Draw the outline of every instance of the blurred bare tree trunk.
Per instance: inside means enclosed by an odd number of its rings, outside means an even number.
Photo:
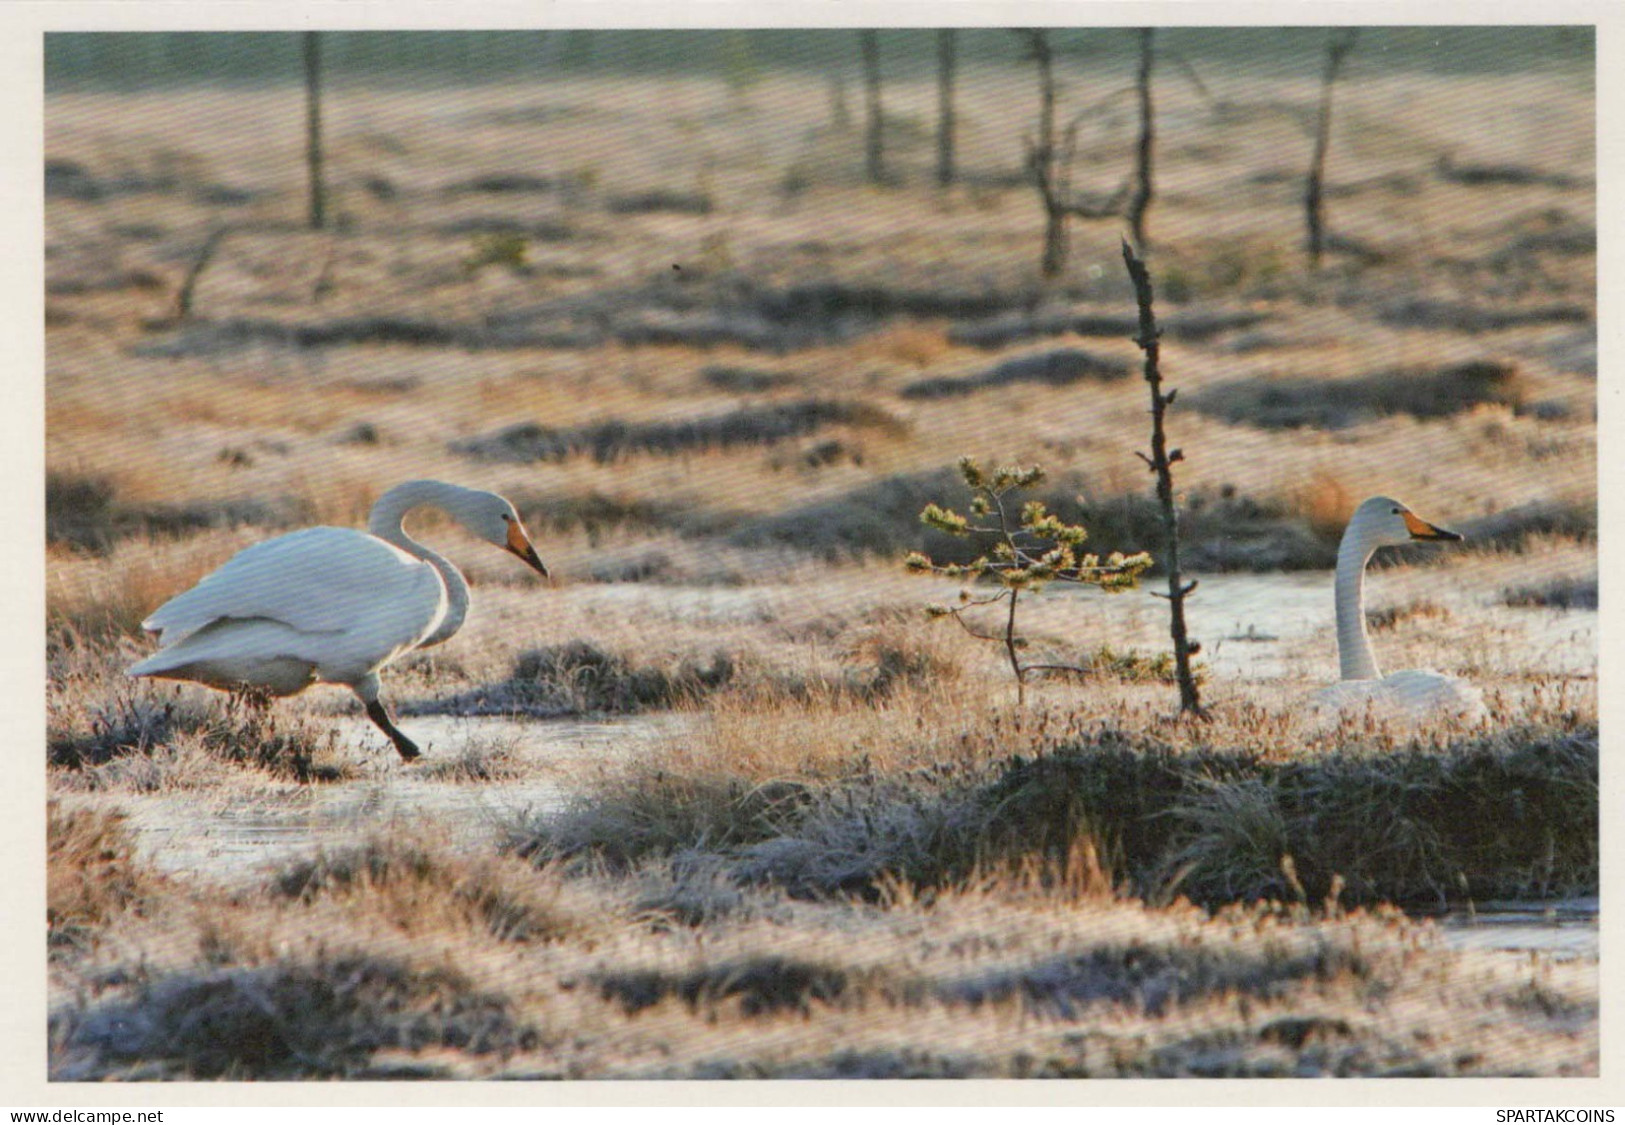
[[[1027,44],[1026,57],[1035,63],[1038,71],[1040,97],[1037,141],[1026,138],[1028,164],[1043,205],[1046,219],[1041,271],[1045,278],[1057,277],[1064,267],[1068,252],[1068,217],[1103,218],[1119,214],[1128,184],[1122,185],[1112,198],[1098,205],[1087,204],[1071,195],[1068,171],[1076,135],[1075,125],[1069,128],[1064,152],[1057,151],[1055,140],[1056,86],[1053,67],[1053,53],[1045,30],[1017,31]]]
[[[307,144],[306,151],[309,176],[309,220],[311,228],[317,230],[324,229],[326,222],[326,208],[321,129],[321,81],[320,32],[308,31],[303,34],[303,50],[307,104]]]
[[[1128,219],[1135,244],[1142,254],[1148,246],[1148,239],[1145,229],[1145,216],[1153,197],[1152,169],[1154,130],[1151,78],[1154,55],[1153,28],[1141,28],[1140,33],[1140,58],[1137,84],[1140,115],[1140,130],[1137,151],[1137,184],[1128,206]]]
[[[955,181],[955,136],[954,91],[956,63],[956,34],[954,29],[940,29],[937,36],[938,58],[938,103],[939,115],[937,137],[937,180],[940,186],[947,187]]]
[[[833,130],[844,133],[851,129],[851,118],[847,103],[845,79],[838,75],[831,75],[827,81],[831,112],[831,122]]]
[[[1357,29],[1343,29],[1333,33],[1327,45],[1314,147],[1306,183],[1305,201],[1307,225],[1307,248],[1311,267],[1318,267],[1322,256],[1325,234],[1323,191],[1324,168],[1330,133],[1334,85],[1346,56],[1354,47],[1358,33]]]
[[[884,179],[883,148],[883,117],[881,93],[881,79],[878,34],[875,30],[859,31],[866,97],[866,171],[869,182],[876,184],[882,183]]]
[[[1041,270],[1044,277],[1056,277],[1064,265],[1068,249],[1065,210],[1058,205],[1054,144],[1055,88],[1053,74],[1053,57],[1045,31],[1029,32],[1030,56],[1036,64],[1039,74],[1040,96],[1037,145],[1030,152],[1030,161],[1045,208],[1046,221]]]

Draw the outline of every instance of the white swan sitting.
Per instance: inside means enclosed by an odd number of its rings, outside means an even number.
[[[462,626],[469,604],[469,587],[451,562],[411,539],[401,526],[406,513],[422,504],[441,508],[473,534],[513,553],[544,576],[548,575],[512,505],[501,496],[431,480],[416,480],[386,491],[370,511],[368,531],[322,526],[287,534],[244,549],[192,588],[165,603],[143,622],[144,629],[159,632],[159,651],[129,668],[127,674],[193,681],[224,690],[267,696],[294,695],[317,681],[348,685],[363,702],[368,717],[386,734],[406,761],[418,757],[418,747],[394,726],[379,697],[379,670],[406,652],[445,641]]]
[[[1335,581],[1336,624],[1341,682],[1313,693],[1308,704],[1323,719],[1335,720],[1346,714],[1368,714],[1378,719],[1417,723],[1449,717],[1471,722],[1481,721],[1486,713],[1481,691],[1461,679],[1430,670],[1406,670],[1382,676],[1368,638],[1363,603],[1363,579],[1367,563],[1378,547],[1402,545],[1416,540],[1459,541],[1461,536],[1420,519],[1400,502],[1381,496],[1365,500],[1353,514],[1339,546]]]

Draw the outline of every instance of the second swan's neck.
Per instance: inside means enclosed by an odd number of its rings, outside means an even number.
[[[1367,562],[1375,549],[1351,528],[1344,536],[1338,552],[1335,582],[1336,625],[1340,666],[1340,678],[1344,680],[1380,679],[1380,673],[1368,638],[1363,607],[1363,579]]]
[[[429,563],[438,573],[446,590],[448,610],[434,631],[419,644],[425,646],[438,643],[448,638],[459,629],[466,617],[469,605],[469,587],[457,568],[447,559],[413,539],[404,531],[403,522],[408,512],[419,506],[434,506],[456,517],[460,499],[468,490],[438,481],[419,480],[405,483],[386,492],[374,505],[369,516],[368,529],[370,533]]]

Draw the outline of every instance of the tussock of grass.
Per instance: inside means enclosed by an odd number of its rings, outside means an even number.
[[[133,842],[120,813],[102,810],[65,808],[54,800],[48,807],[47,834],[47,912],[48,940],[52,949],[86,942],[124,911],[138,908],[160,889],[161,881],[134,858]]]
[[[188,504],[129,504],[118,501],[116,484],[104,476],[82,476],[64,471],[49,471],[46,486],[46,543],[105,555],[119,540],[140,536],[178,538],[201,531],[248,525],[282,527],[309,520],[310,510],[298,501],[229,500]]]
[[[876,320],[904,317],[920,319],[954,319],[991,315],[1028,303],[1032,298],[1028,292],[1014,292],[956,290],[947,286],[908,288],[869,281],[859,282],[831,279],[792,285],[784,288],[760,287],[749,298],[749,306],[758,314],[774,321],[799,323],[816,322],[838,322],[851,319]]]
[[[563,822],[521,830],[520,850],[535,857],[595,853],[622,863],[697,847],[726,857],[737,877],[780,884],[799,894],[878,894],[886,879],[938,887],[965,879],[982,864],[1035,855],[1062,860],[1083,841],[1097,841],[1117,877],[1137,895],[1182,894],[1200,902],[1293,898],[1304,887],[1311,898],[1438,903],[1461,892],[1484,899],[1574,893],[1597,886],[1597,737],[1595,724],[1580,724],[1514,727],[1433,747],[1349,745],[1305,757],[1280,757],[1258,745],[1197,743],[1179,750],[1152,736],[1114,727],[989,765],[963,764],[793,782],[756,783],[726,771],[661,771],[600,793]]]
[[[868,404],[828,400],[809,399],[734,410],[730,413],[671,422],[630,423],[617,420],[571,429],[551,429],[535,423],[519,423],[487,436],[454,443],[453,450],[480,459],[521,462],[560,461],[575,456],[589,456],[599,463],[613,462],[638,453],[670,455],[688,451],[723,449],[741,445],[765,445],[808,434],[831,425],[848,425],[900,432],[903,424],[879,408]]]
[[[1470,544],[1495,549],[1526,550],[1539,540],[1555,537],[1594,543],[1599,529],[1596,503],[1557,500],[1548,502],[1539,501],[1510,508],[1495,515],[1463,522],[1462,529]]]
[[[1366,611],[1367,627],[1376,632],[1391,631],[1403,624],[1415,620],[1446,621],[1452,616],[1448,609],[1426,598],[1405,603]]]
[[[415,763],[414,774],[424,778],[437,781],[480,783],[510,780],[523,774],[524,769],[517,752],[517,740],[512,738],[496,739],[472,736],[462,742],[451,754],[439,754]]]
[[[1379,315],[1384,323],[1395,327],[1453,331],[1470,334],[1500,331],[1531,325],[1550,324],[1585,324],[1594,321],[1593,312],[1578,303],[1561,302],[1525,307],[1490,307],[1452,300],[1414,297],[1392,303],[1382,308]]]
[[[903,398],[932,399],[970,394],[980,390],[1030,383],[1052,386],[1069,386],[1083,381],[1116,382],[1127,378],[1131,372],[1129,364],[1118,359],[1101,357],[1073,348],[1068,348],[1022,356],[1002,363],[976,376],[964,377],[933,377],[917,380],[903,386],[900,392]]]
[[[237,317],[215,320],[193,319],[177,327],[161,321],[154,326],[166,330],[138,346],[135,353],[144,357],[178,359],[197,356],[212,356],[262,345],[299,349],[361,344],[401,344],[422,347],[474,346],[475,338],[468,335],[468,330],[452,323],[388,315],[295,322],[252,317]]]
[[[1447,182],[1469,186],[1518,186],[1543,185],[1559,189],[1571,188],[1576,185],[1572,177],[1548,172],[1535,167],[1513,163],[1488,164],[1484,163],[1456,163],[1448,154],[1439,158],[1435,166],[1435,171],[1439,178]]]
[[[701,699],[732,682],[737,670],[734,658],[719,650],[704,663],[694,659],[674,659],[670,664],[631,661],[628,657],[579,639],[520,652],[507,679],[450,697],[402,706],[402,714],[447,713],[468,715],[521,713],[542,716],[591,713],[624,713],[667,708]]]
[[[857,487],[830,500],[819,500],[749,522],[729,536],[736,545],[750,547],[773,545],[799,550],[828,560],[873,555],[900,555],[909,550],[923,550],[927,542],[933,549],[931,557],[958,544],[953,538],[925,527],[918,521],[918,514],[926,504],[950,493],[959,477],[952,469],[938,469],[919,473],[899,474]]]
[[[122,1076],[123,1068],[137,1068],[128,1077],[187,1079],[278,1079],[356,1076],[377,1050],[447,1047],[474,1055],[509,1052],[535,1044],[536,1034],[516,1021],[509,1001],[477,990],[454,968],[418,969],[388,958],[348,952],[302,960],[290,957],[264,966],[195,969],[166,976],[127,1000],[111,1002],[78,1015],[53,1021],[52,1035],[74,1056],[72,1063],[53,1072],[53,1079],[68,1081],[89,1075]]]
[[[620,215],[632,215],[656,213],[669,213],[695,215],[706,215],[711,213],[714,205],[708,195],[666,190],[654,190],[611,196],[605,202],[605,207],[610,213]]]
[[[605,530],[626,527],[645,529],[683,527],[695,514],[679,504],[592,489],[571,494],[549,494],[532,498],[524,496],[510,497],[528,527],[562,532],[583,529],[591,536]]]
[[[635,918],[655,930],[683,927],[702,929],[730,918],[737,919],[753,916],[752,904],[756,899],[737,886],[720,867],[697,856],[687,856],[671,863],[644,865],[640,870],[647,882],[634,903]]]
[[[619,1001],[629,1014],[651,1007],[668,997],[677,996],[692,1009],[714,1009],[731,1001],[738,1004],[739,1014],[746,1018],[787,1010],[807,1016],[810,1003],[837,1001],[848,989],[847,974],[832,966],[771,955],[762,955],[714,965],[690,973],[671,973],[654,970],[602,973],[593,981],[605,998]]]
[[[511,824],[506,846],[515,854],[539,863],[585,858],[623,871],[651,857],[664,857],[699,847],[724,851],[777,838],[794,820],[796,812],[812,798],[813,786],[796,780],[755,782],[741,778],[672,773],[628,783],[617,801],[578,807],[556,824],[551,820]]]
[[[353,776],[356,767],[339,752],[336,730],[306,717],[279,712],[274,704],[262,710],[222,695],[223,704],[183,701],[160,689],[127,685],[113,692],[104,704],[71,706],[66,700],[54,701],[48,725],[47,754],[50,765],[78,773],[89,788],[132,784],[143,790],[181,783],[198,755],[216,763],[265,771],[274,777],[303,782],[344,780]]]
[[[180,734],[201,732],[207,725],[207,716],[201,710],[143,692],[125,691],[99,706],[87,706],[68,712],[66,708],[52,710],[47,730],[47,760],[51,766],[79,769],[103,765],[119,756],[148,754],[156,747],[168,745]]]
[[[1558,609],[1597,609],[1599,604],[1599,584],[1596,576],[1580,578],[1563,577],[1540,584],[1511,587],[1503,590],[1501,599],[1504,604],[1515,607],[1538,607]]]
[[[561,184],[553,178],[537,176],[529,173],[505,172],[493,172],[476,176],[469,179],[448,184],[441,190],[447,195],[470,194],[514,195],[519,194],[548,194],[561,190]]]
[[[1134,316],[1119,309],[1068,310],[1010,314],[955,326],[949,333],[949,342],[991,350],[1037,338],[1067,334],[1091,337],[1130,339],[1138,332],[1138,323]],[[1225,332],[1253,327],[1268,319],[1268,314],[1250,310],[1193,309],[1177,311],[1160,320],[1165,334],[1174,339],[1195,342],[1204,341]]]
[[[518,657],[509,684],[524,694],[539,693],[563,697],[574,711],[619,712],[668,707],[718,689],[733,679],[735,664],[726,653],[716,653],[707,665],[685,662],[670,670],[654,666],[635,667],[623,656],[606,652],[585,641],[575,641],[559,646],[531,650]]]
[[[1230,381],[1191,394],[1190,403],[1198,411],[1231,423],[1270,429],[1305,427],[1341,429],[1393,414],[1407,414],[1420,419],[1446,417],[1488,402],[1519,408],[1528,396],[1524,381],[1516,367],[1496,361],[1472,360],[1433,370],[1395,370],[1346,379],[1265,377]]]
[[[483,238],[507,238],[520,240],[507,255],[511,267],[522,276],[534,275],[536,268],[523,261],[522,248],[526,242],[563,243],[583,236],[585,232],[570,223],[554,219],[525,220],[504,216],[485,216],[481,215],[456,220],[437,226],[437,232],[448,237],[467,237],[477,240]],[[475,260],[481,257],[476,249]]]
[[[324,850],[310,857],[289,862],[272,878],[271,889],[276,895],[308,904],[323,898],[347,900],[383,914],[399,926],[410,929],[431,918],[442,925],[448,917],[459,918],[502,942],[553,941],[580,935],[604,924],[611,916],[605,903],[591,901],[576,888],[566,888],[558,878],[524,864],[498,858],[470,859],[457,856],[444,847],[379,836],[356,846]]]
[[[761,393],[799,385],[802,381],[801,377],[791,372],[773,371],[718,365],[711,365],[702,370],[701,379],[708,386],[717,390],[737,394]]]

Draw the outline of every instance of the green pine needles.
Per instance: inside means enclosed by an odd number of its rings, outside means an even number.
[[[1140,575],[1153,563],[1149,553],[1126,556],[1116,551],[1104,559],[1081,550],[1089,535],[1085,527],[1064,522],[1037,499],[1021,502],[1015,494],[1039,484],[1045,478],[1042,467],[1001,466],[987,473],[972,457],[962,457],[957,466],[972,495],[968,516],[932,503],[921,510],[920,521],[933,528],[958,537],[983,536],[992,539],[990,548],[969,564],[942,564],[916,551],[904,561],[909,572],[961,578],[972,584],[986,579],[999,585],[995,592],[977,595],[968,587],[960,592],[958,605],[932,604],[925,609],[932,617],[952,617],[973,637],[1004,643],[1017,684],[1019,701],[1024,702],[1027,676],[1036,671],[1087,671],[1074,665],[1024,664],[1020,655],[1027,642],[1017,632],[1017,610],[1022,594],[1038,594],[1050,581],[1095,586],[1112,593],[1135,588]],[[1001,635],[981,632],[963,616],[968,610],[1006,603],[1005,625]]]

